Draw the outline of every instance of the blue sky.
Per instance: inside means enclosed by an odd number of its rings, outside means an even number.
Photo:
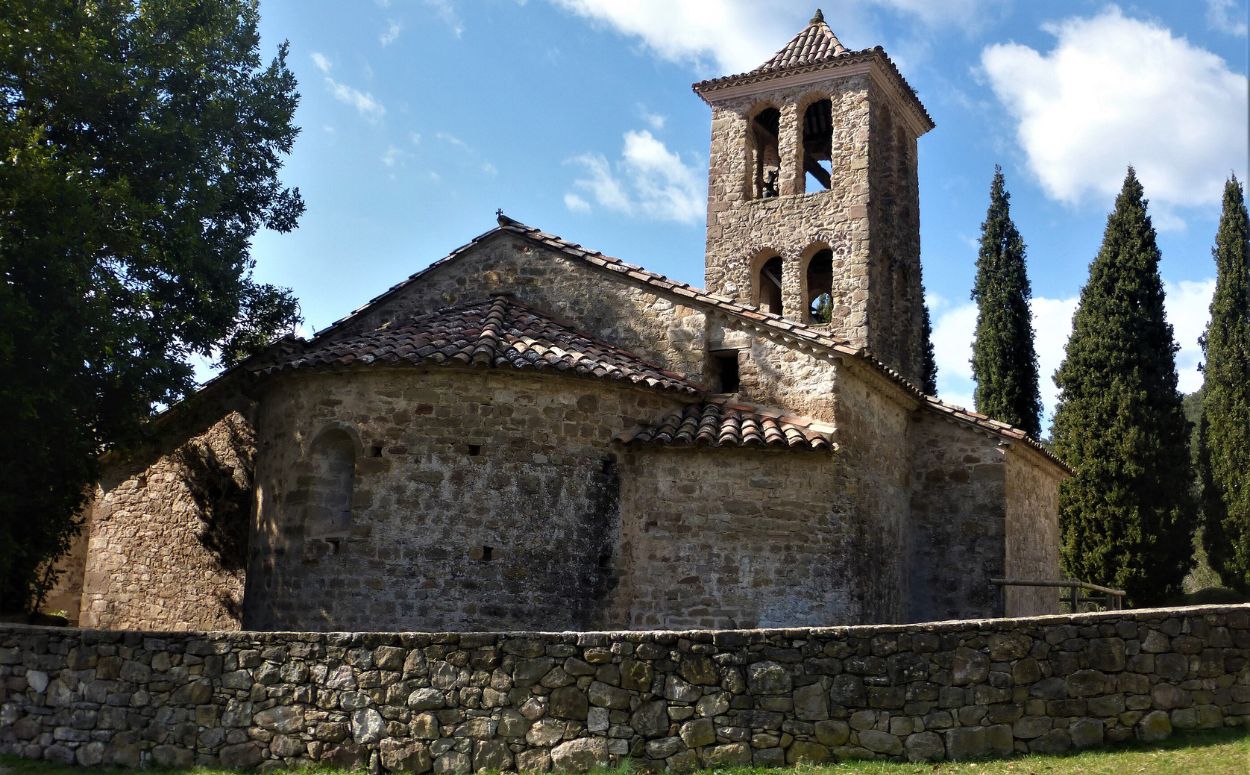
[[[282,176],[302,190],[308,209],[297,231],[286,235],[263,233],[253,242],[258,278],[294,288],[312,332],[494,225],[494,210],[649,269],[702,286],[709,109],[689,90],[692,81],[754,68],[806,24],[819,0],[662,0],[262,0],[262,36],[267,55],[285,38],[302,97],[296,120],[303,130]],[[1050,376],[1061,357],[1072,311],[1127,163],[1138,166],[1159,229],[1171,321],[1177,329],[1183,389],[1197,388],[1197,338],[1205,324],[1214,273],[1210,252],[1218,217],[1219,186],[1231,171],[1245,180],[1247,168],[1247,0],[1130,2],[948,0],[823,0],[824,17],[849,49],[883,45],[927,106],[938,127],[920,140],[922,260],[934,318],[942,397],[970,406],[968,356],[975,313],[968,296],[993,165],[1002,163],[1012,198],[1013,216],[1027,243],[1048,413],[1052,409]]]

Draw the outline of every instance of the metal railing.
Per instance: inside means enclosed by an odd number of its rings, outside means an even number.
[[[1051,580],[1039,580],[992,578],[990,583],[999,586],[1004,601],[1004,613],[1006,609],[1005,602],[1006,588],[1010,586],[1045,587],[1066,590],[1066,595],[1061,595],[1061,603],[1066,598],[1070,613],[1078,613],[1082,604],[1089,606],[1098,606],[1103,610],[1121,610],[1125,591],[1078,580],[1069,579]],[[1089,592],[1102,593],[1099,595],[1090,595]]]

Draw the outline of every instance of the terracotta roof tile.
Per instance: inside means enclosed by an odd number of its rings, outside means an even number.
[[[1066,470],[1072,470],[1043,445],[1018,429],[998,423],[985,416],[943,403],[937,398],[925,395],[918,387],[863,348],[852,346],[845,340],[829,336],[827,330],[785,319],[707,292],[701,289],[646,270],[636,270],[631,276],[629,264],[546,233],[502,215],[498,227],[480,235],[447,256],[432,263],[317,334],[313,342],[355,318],[364,311],[473,247],[501,232],[515,234],[596,266],[668,293],[678,294],[695,302],[718,310],[795,342],[839,355],[851,357],[870,366],[911,395],[924,406],[964,423],[1012,440],[1018,440]]]
[[[763,64],[749,72],[757,73],[790,67],[815,64],[849,53],[826,23],[822,12],[818,10],[806,27],[782,48]]]
[[[653,425],[638,431],[621,435],[617,438],[624,443],[709,446],[714,447],[742,447],[753,446],[830,451],[834,448],[828,431],[817,430],[818,423],[749,407],[710,402],[690,405],[662,417]]]
[[[440,364],[556,371],[623,382],[693,395],[702,394],[702,388],[629,352],[570,329],[555,320],[503,296],[494,299],[450,307],[432,313],[392,322],[376,330],[310,346],[258,371],[264,374],[314,367],[346,367],[369,364]]]

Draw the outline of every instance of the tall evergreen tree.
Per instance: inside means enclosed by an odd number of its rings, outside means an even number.
[[[1012,424],[1036,438],[1040,437],[1042,404],[1040,395],[1038,365],[1030,307],[1031,289],[1026,270],[1025,245],[1010,216],[1009,199],[1001,167],[996,165],[990,193],[990,203],[982,231],[976,278],[970,297],[978,303],[978,315],[971,362],[976,385],[974,398],[977,410],[995,419]]]
[[[1140,183],[1131,167],[1107,224],[1101,249],[1091,265],[1089,278],[1082,292],[1065,358],[1055,376],[1060,395],[1053,428],[1055,450],[1076,472],[1062,484],[1060,495],[1061,554],[1066,571],[1077,578],[1124,588],[1134,606],[1158,604],[1177,592],[1192,560],[1192,472],[1187,443],[1188,430],[1175,368],[1176,342],[1165,316],[1163,286],[1158,270],[1160,255]]]
[[[926,395],[937,396],[937,376],[938,372],[932,338],[932,328],[931,317],[927,302],[923,303],[923,342],[924,350],[922,366],[922,377],[923,381],[922,388]]]
[[[1210,307],[1211,318],[1202,342],[1206,361],[1202,415],[1199,425],[1198,462],[1204,532],[1203,541],[1211,564],[1228,586],[1250,593],[1250,244],[1250,229],[1242,186],[1234,176],[1225,186],[1222,214],[1213,252],[1217,268],[1216,290]]]

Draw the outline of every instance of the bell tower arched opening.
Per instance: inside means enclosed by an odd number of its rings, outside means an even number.
[[[776,107],[768,107],[759,111],[750,122],[750,142],[752,157],[751,199],[772,198],[778,196],[778,183],[780,172],[780,159],[779,142],[781,113]]]
[[[804,192],[818,192],[831,190],[832,183],[832,101],[827,98],[812,103],[805,109],[802,128]]]
[[[756,261],[757,267],[753,281],[755,305],[764,311],[779,315],[783,315],[783,262],[782,257],[774,253],[765,253]]]
[[[819,325],[831,323],[833,309],[832,290],[832,251],[828,248],[823,248],[816,251],[807,262],[805,281],[808,322]]]

